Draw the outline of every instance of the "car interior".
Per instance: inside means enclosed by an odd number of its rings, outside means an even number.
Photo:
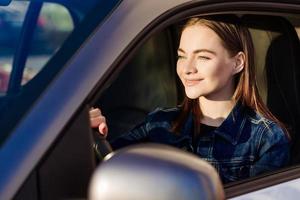
[[[130,61],[115,77],[101,96],[97,102],[96,106],[101,108],[108,120],[108,125],[110,129],[110,134],[108,139],[114,138],[132,128],[137,124],[141,122],[147,114],[157,107],[172,107],[181,103],[183,96],[182,88],[175,71],[176,61],[176,52],[178,37],[178,26],[175,25],[151,37],[136,53]],[[300,157],[299,151],[297,147],[300,141],[299,134],[295,134],[299,131],[300,110],[299,103],[299,73],[300,57],[298,56],[300,52],[300,45],[298,37],[294,27],[289,20],[281,16],[269,16],[245,14],[241,18],[251,32],[256,52],[256,67],[257,83],[260,94],[266,104],[271,111],[286,127],[291,136],[292,148],[292,163],[298,163]]]
[[[146,115],[157,107],[159,106],[166,107],[176,106],[180,97],[181,97],[180,92],[179,83],[177,79],[175,66],[176,60],[174,53],[176,47],[174,45],[171,31],[167,29],[151,37],[136,53],[126,66],[125,65],[119,73],[114,74],[114,79],[101,96],[95,107],[100,107],[107,116],[110,130],[109,139],[125,132],[142,122]]]
[[[243,17],[252,34],[255,48],[258,52],[256,54],[256,62],[258,81],[258,86],[267,106],[274,115],[286,126],[289,133],[291,135],[292,149],[291,153],[292,163],[299,163],[299,152],[298,148],[299,144],[299,131],[299,119],[300,114],[299,107],[299,75],[300,57],[298,56],[300,52],[300,45],[298,37],[294,27],[288,20],[282,17],[264,16],[255,16],[247,15]]]
[[[18,192],[14,199],[57,199],[61,197],[65,199],[86,198],[89,181],[96,166],[102,160],[96,159],[93,150],[93,145],[96,138],[89,126],[88,115],[89,106],[100,107],[107,120],[110,131],[108,142],[142,122],[148,113],[158,107],[173,107],[181,103],[184,93],[180,82],[176,74],[176,64],[179,33],[182,22],[181,21],[155,33],[121,64],[116,69],[113,74],[97,92],[87,103],[83,105],[65,128],[63,132],[36,167]],[[294,15],[283,15],[279,16],[261,15],[250,13],[241,13],[241,18],[250,31],[253,39],[256,52],[256,64],[257,82],[260,93],[265,102],[273,114],[285,124],[291,136],[292,149],[291,154],[291,164],[298,164],[300,160],[300,150],[296,147],[300,146],[300,100],[299,87],[300,45],[295,26],[300,26],[300,16]],[[38,86],[33,84],[38,80],[45,78],[46,69],[36,76],[33,81],[24,86],[25,92],[34,90]],[[53,60],[48,63],[47,67],[51,66],[58,67],[59,61],[57,61],[61,56],[55,55]],[[68,46],[62,46],[65,50],[73,44],[70,37],[67,42]],[[76,31],[77,39],[80,32]]]
[[[129,130],[142,121],[148,113],[157,107],[172,107],[181,103],[184,95],[181,84],[177,77],[175,69],[176,65],[176,51],[181,23],[173,25],[151,37],[147,41],[132,57],[128,63],[123,66],[109,83],[94,106],[101,108],[108,121],[108,125],[110,129],[110,133],[108,140],[113,139],[119,135]],[[249,29],[254,43],[256,60],[255,60],[257,83],[260,95],[270,110],[286,127],[291,137],[291,159],[290,166],[300,163],[300,152],[298,148],[300,142],[299,133],[299,121],[300,117],[299,102],[299,86],[300,46],[299,39],[295,28],[299,22],[294,16],[275,16],[252,14],[241,14],[242,21]]]

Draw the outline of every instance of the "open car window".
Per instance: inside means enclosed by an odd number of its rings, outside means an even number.
[[[177,24],[173,24],[163,30],[154,34],[136,50],[134,54],[121,65],[104,87],[100,88],[101,93],[94,106],[100,107],[106,117],[110,132],[108,139],[112,141],[117,137],[139,124],[145,119],[148,113],[159,107],[173,107],[181,103],[184,95],[176,73],[176,54],[178,42],[178,31],[181,27],[182,23],[181,21]],[[299,21],[299,16],[272,16],[247,13],[239,15],[249,29],[254,42],[255,52],[255,62],[258,88],[261,96],[264,102],[275,116],[287,127],[292,139],[291,165],[299,163],[299,154],[298,145],[299,141],[297,120],[300,113],[298,108],[299,104],[298,94],[300,85],[299,72],[299,41],[297,34],[297,24]],[[236,167],[231,169],[242,173],[243,167]],[[284,54],[281,49],[285,49]]]

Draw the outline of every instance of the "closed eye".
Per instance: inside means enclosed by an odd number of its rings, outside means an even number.
[[[180,59],[185,59],[187,57],[180,55],[178,55],[177,57],[178,61]]]
[[[205,56],[198,56],[198,59],[201,60],[210,60],[212,58]]]

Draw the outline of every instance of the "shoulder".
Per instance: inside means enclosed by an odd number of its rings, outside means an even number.
[[[267,144],[272,145],[281,143],[282,144],[289,144],[289,140],[286,133],[278,123],[271,120],[254,111],[249,111],[248,114],[248,119],[256,133],[259,138],[259,143],[262,144]]]
[[[252,123],[250,124],[256,125],[262,128],[266,128],[269,129],[271,127],[275,127],[275,128],[280,125],[278,125],[273,121],[269,119],[268,119],[262,115],[250,109],[248,109],[247,112],[247,119]]]

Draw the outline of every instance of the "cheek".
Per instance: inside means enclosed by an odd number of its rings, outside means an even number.
[[[215,79],[217,77],[222,73],[220,69],[219,63],[216,62],[216,61],[210,60],[212,61],[200,62],[197,64],[198,68],[197,68],[200,75],[207,80]]]
[[[227,80],[232,77],[231,63],[221,62],[217,62],[209,69],[211,70],[207,70],[207,75],[208,73],[210,77],[214,79],[217,79],[221,81],[223,80]]]

